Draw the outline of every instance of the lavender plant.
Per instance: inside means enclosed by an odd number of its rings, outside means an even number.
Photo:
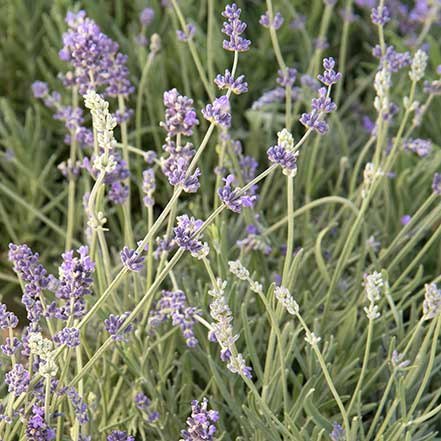
[[[1,248],[0,291],[1,367],[0,439],[45,441],[224,440],[293,440],[439,440],[441,406],[439,386],[441,315],[441,166],[439,108],[441,57],[438,45],[441,3],[434,0],[403,2],[396,0],[297,1],[271,0],[249,3],[165,1],[54,3],[37,0],[29,7],[44,13],[38,20],[28,14],[26,0],[0,4],[0,28],[6,29],[1,45],[5,97],[0,100],[0,210]],[[19,87],[8,89],[17,59],[26,64]],[[16,23],[35,35],[42,46],[22,44]]]

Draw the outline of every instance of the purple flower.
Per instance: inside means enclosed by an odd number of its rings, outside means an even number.
[[[18,338],[14,337],[13,338],[7,337],[4,345],[0,345],[0,348],[3,353],[7,356],[12,356],[22,344]]]
[[[164,92],[163,101],[166,108],[165,115],[165,122],[160,123],[165,129],[170,137],[180,134],[187,136],[192,136],[194,126],[198,124],[199,122],[196,116],[196,112],[192,105],[193,105],[193,100],[187,97],[182,95],[175,88],[168,91]]]
[[[198,179],[201,173],[198,167],[191,176],[187,176],[190,163],[189,158],[181,154],[173,154],[167,158],[162,160],[162,171],[167,177],[170,184],[174,186],[182,185],[185,192],[193,193],[197,191],[199,187],[199,181]]]
[[[157,327],[168,319],[172,319],[172,324],[179,327],[188,347],[193,348],[198,344],[198,341],[194,334],[195,316],[199,312],[193,307],[188,307],[186,297],[183,291],[167,291],[163,290],[161,294],[161,299],[156,303],[155,308],[150,312],[149,322],[150,326]]]
[[[346,437],[345,435],[345,431],[341,425],[335,422],[333,424],[333,429],[331,433],[330,432],[330,437],[332,441],[345,441]]]
[[[47,83],[41,81],[37,81],[32,84],[32,88],[33,96],[36,98],[42,98],[46,96],[49,92]]]
[[[102,33],[98,25],[92,20],[86,17],[84,10],[77,13],[68,12],[66,18],[69,30],[63,34],[63,47],[59,53],[60,58],[71,63],[75,70],[64,77],[65,86],[77,85],[81,94],[85,94],[90,88],[97,89],[101,87],[105,87],[105,93],[110,96],[127,96],[135,91],[128,78],[129,72],[126,65],[127,57],[119,52],[118,44]]]
[[[266,92],[257,100],[252,104],[252,109],[257,110],[261,109],[267,105],[275,103],[281,103],[285,101],[286,97],[286,89],[283,87],[277,87]],[[291,92],[291,100],[294,101],[299,97],[299,88],[293,88]]]
[[[138,392],[140,393],[137,393],[134,399],[136,407],[142,412],[144,412],[148,417],[148,422],[151,423],[155,422],[159,418],[160,414],[156,411],[151,411],[150,406],[151,408],[151,402],[148,398],[143,392]]]
[[[37,252],[35,255],[27,245],[17,245],[10,243],[9,248],[8,259],[13,265],[13,269],[16,273],[24,282],[24,293],[22,299],[27,311],[27,317],[32,323],[37,323],[43,311],[40,299],[43,290],[47,288],[50,279],[44,267],[38,261],[39,256]]]
[[[276,30],[278,30],[282,25],[284,21],[284,19],[280,12],[276,12],[276,13],[273,17],[273,19],[271,22],[270,18],[269,11],[266,11],[260,18],[259,22],[263,27],[268,28],[272,27]]]
[[[49,427],[45,420],[45,415],[44,408],[37,405],[33,405],[32,410],[32,416],[28,420],[26,428],[26,439],[30,441],[52,441],[55,437],[55,431]]]
[[[129,196],[129,187],[120,181],[117,181],[112,183],[108,192],[108,197],[109,201],[116,205],[121,205],[126,201]]]
[[[142,270],[144,266],[144,257],[138,254],[136,250],[130,249],[125,245],[120,254],[123,265],[131,271],[138,272]]]
[[[143,201],[146,207],[153,207],[155,202],[153,196],[153,194],[156,188],[156,184],[154,170],[152,167],[143,171],[143,175],[142,190],[145,195]]]
[[[8,391],[15,394],[15,396],[19,396],[23,393],[27,391],[29,386],[30,380],[30,375],[28,371],[24,367],[22,364],[17,363],[13,366],[11,370],[5,374],[5,382],[8,386]]]
[[[181,41],[186,42],[192,39],[195,34],[196,30],[196,27],[192,24],[190,23],[186,25],[186,30],[177,30],[176,32],[177,38]]]
[[[400,223],[403,225],[407,225],[411,220],[411,216],[407,214],[405,215],[403,215],[400,219]]]
[[[127,335],[133,331],[133,324],[128,324],[122,331],[121,328],[127,318],[131,314],[128,311],[120,316],[110,314],[108,318],[104,320],[104,324],[107,331],[111,336],[113,340],[127,342]]]
[[[432,187],[433,193],[439,196],[441,195],[441,173],[435,173],[433,177]]]
[[[59,269],[59,284],[56,293],[58,298],[67,300],[72,299],[80,299],[87,295],[91,294],[93,280],[92,276],[95,269],[95,264],[91,259],[89,255],[89,251],[87,246],[80,246],[76,252],[78,254],[75,256],[74,251],[70,250],[62,254],[63,261]]]
[[[246,76],[241,75],[235,79],[231,74],[229,70],[225,70],[225,75],[218,74],[214,81],[220,90],[226,89],[231,90],[234,94],[238,95],[244,93],[248,91],[248,84],[244,81]]]
[[[280,70],[278,70],[278,74],[277,83],[281,85],[283,87],[292,87],[296,79],[297,74],[297,70],[294,68],[288,68],[284,71]]]
[[[270,147],[267,151],[268,159],[273,163],[279,164],[282,168],[285,174],[289,175],[289,176],[297,174],[297,162],[298,152],[294,153],[286,149],[280,145],[276,145]]]
[[[178,246],[183,249],[190,252],[195,257],[201,257],[206,254],[207,248],[198,238],[198,231],[203,224],[203,221],[186,215],[177,216],[177,225],[174,229],[174,239]]]
[[[305,27],[306,21],[306,17],[303,15],[298,14],[291,22],[289,26],[290,26],[291,29],[300,30],[304,29]]]
[[[4,304],[0,303],[0,329],[13,328],[15,328],[18,324],[18,319],[14,313],[7,311],[7,306]]]
[[[135,439],[134,437],[129,435],[125,432],[124,431],[114,430],[107,436],[107,441],[135,441]]]
[[[323,66],[325,70],[322,76],[320,73],[317,77],[322,83],[328,86],[335,84],[342,78],[342,74],[334,70],[335,64],[335,60],[331,57],[327,58],[324,58],[323,62]]]
[[[389,22],[391,18],[389,10],[386,6],[378,6],[377,8],[373,8],[371,12],[371,18],[372,22],[378,26],[383,26],[388,22]]]
[[[408,139],[403,142],[403,146],[404,150],[412,151],[421,157],[426,157],[431,153],[432,149],[432,142],[429,140],[417,138],[415,139]]]
[[[53,337],[54,342],[60,345],[65,345],[71,348],[76,347],[80,345],[80,334],[78,328],[70,328],[66,327],[56,333]]]
[[[232,211],[239,213],[243,207],[252,207],[256,197],[245,194],[239,196],[240,188],[233,188],[232,185],[235,179],[234,175],[230,174],[224,179],[225,185],[218,189],[218,195],[221,201]]]
[[[241,36],[246,29],[247,25],[240,20],[241,9],[234,3],[230,5],[226,5],[225,9],[222,13],[222,16],[228,20],[223,23],[222,32],[228,36],[230,40],[223,40],[223,47],[225,50],[243,52],[248,50],[251,42]]]
[[[150,25],[153,20],[155,15],[155,11],[151,8],[149,8],[147,7],[142,10],[139,17],[140,22],[143,26],[147,26]]]
[[[200,441],[205,440],[212,441],[217,430],[215,424],[219,418],[218,412],[213,410],[208,410],[208,401],[205,397],[200,404],[197,400],[192,401],[192,411],[191,415],[187,420],[187,428],[181,431],[182,441]]]
[[[204,118],[214,124],[219,125],[226,128],[229,128],[231,124],[230,103],[228,97],[224,95],[214,100],[213,104],[207,104],[205,108],[201,110]]]
[[[87,405],[80,396],[76,389],[73,387],[68,387],[65,392],[71,403],[74,410],[75,416],[80,424],[86,424],[89,420]]]
[[[373,56],[380,59],[380,63],[379,68],[381,69],[384,67],[393,73],[398,71],[405,67],[410,65],[412,60],[410,53],[408,51],[401,53],[397,52],[393,46],[387,46],[385,54],[383,57],[382,54],[381,47],[377,44],[372,51]]]

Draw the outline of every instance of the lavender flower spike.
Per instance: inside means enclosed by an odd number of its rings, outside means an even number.
[[[228,36],[230,40],[223,40],[223,48],[230,51],[244,52],[248,50],[251,42],[240,35],[246,30],[247,25],[240,20],[241,9],[234,3],[227,5],[221,15],[227,19],[223,24],[222,32]]]
[[[130,314],[128,311],[120,316],[110,314],[108,318],[104,320],[104,324],[107,331],[111,336],[113,340],[127,342],[127,334],[133,331],[133,324],[126,325],[125,329],[121,330],[122,325]]]
[[[126,432],[118,430],[113,430],[107,437],[107,441],[135,441],[135,438],[132,436],[127,434]]]
[[[216,98],[212,104],[207,104],[205,108],[201,110],[204,118],[214,124],[219,125],[226,128],[230,127],[231,123],[230,104],[229,99],[225,94],[222,97]]]
[[[226,89],[231,90],[234,94],[239,95],[248,91],[248,84],[244,81],[245,77],[244,75],[241,75],[235,79],[227,68],[224,75],[218,74],[214,81],[220,90]]]
[[[138,272],[142,270],[144,265],[144,257],[138,254],[136,250],[130,249],[125,245],[120,254],[123,265],[131,271]]]
[[[269,157],[270,162],[277,164],[281,166],[284,174],[288,176],[295,176],[297,172],[297,162],[298,152],[293,152],[294,142],[293,138],[291,134],[287,129],[283,129],[282,131],[278,133],[278,144],[270,147],[267,151],[268,159]]]
[[[27,391],[29,386],[30,380],[30,375],[28,371],[24,367],[22,364],[16,363],[10,371],[5,374],[5,382],[8,386],[8,391],[12,393],[16,396],[19,396],[23,393]]]
[[[373,8],[371,12],[371,18],[372,22],[378,26],[383,26],[388,22],[389,22],[391,18],[389,10],[386,6],[378,6],[377,8]]]
[[[174,238],[178,246],[183,249],[190,252],[192,256],[199,259],[206,256],[209,251],[208,245],[198,240],[198,230],[202,227],[203,221],[191,217],[190,219],[186,214],[181,216],[177,217],[177,225],[174,229]]]
[[[269,11],[266,11],[260,18],[259,22],[263,27],[268,28],[272,27],[276,30],[278,30],[282,25],[284,21],[284,19],[280,12],[275,12],[277,13],[273,16],[273,20],[270,20]]]
[[[441,173],[435,173],[433,177],[432,187],[433,193],[439,196],[441,195]]]
[[[219,197],[223,203],[227,206],[227,208],[234,212],[239,213],[243,207],[252,207],[257,196],[244,194],[240,195],[239,196],[240,188],[233,188],[232,185],[235,179],[234,175],[231,174],[224,178],[225,186],[218,189],[218,193]]]
[[[218,412],[213,410],[208,410],[208,400],[204,398],[201,404],[196,400],[192,401],[192,414],[187,420],[187,428],[181,431],[181,437],[180,441],[200,441],[205,440],[210,441],[214,441],[214,435],[217,431],[215,424],[219,418]]]

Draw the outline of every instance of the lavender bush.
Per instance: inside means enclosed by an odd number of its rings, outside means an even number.
[[[439,440],[441,427],[440,355],[441,311],[441,166],[440,135],[441,53],[439,47],[441,8],[440,0],[344,0],[227,2],[172,0],[123,2],[58,2],[17,0],[0,3],[1,62],[0,137],[0,228],[1,232],[0,305],[2,395],[0,407],[0,440],[73,441],[196,440],[307,440],[358,441]]]

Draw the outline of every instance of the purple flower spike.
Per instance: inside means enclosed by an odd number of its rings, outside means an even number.
[[[168,91],[164,92],[163,101],[166,108],[165,115],[165,122],[160,123],[165,129],[170,137],[180,134],[187,136],[192,136],[194,126],[198,124],[199,122],[196,116],[196,112],[193,106],[193,100],[187,97],[182,95],[175,88]]]
[[[317,78],[324,84],[328,86],[330,86],[337,83],[342,78],[342,74],[334,70],[335,64],[335,60],[331,57],[329,58],[325,58],[323,61],[323,66],[325,70],[323,74],[323,75],[318,74]]]
[[[278,73],[277,83],[281,85],[283,87],[292,87],[296,79],[297,75],[297,70],[294,68],[287,68],[286,71],[279,70]]]
[[[157,327],[168,319],[172,319],[172,324],[179,327],[188,347],[193,348],[199,343],[194,333],[195,317],[198,313],[196,308],[188,306],[186,297],[183,291],[167,291],[163,290],[160,299],[150,314],[149,321],[150,326]]]
[[[281,27],[284,21],[284,19],[280,12],[276,12],[274,16],[272,22],[270,19],[269,13],[267,10],[260,18],[259,22],[263,27],[268,28],[272,27],[276,30],[277,30]]]
[[[227,19],[223,24],[222,32],[228,36],[230,40],[223,40],[223,49],[231,51],[244,52],[248,50],[251,42],[241,36],[246,29],[247,25],[240,20],[241,9],[234,3],[230,5],[227,5],[221,15]]]
[[[200,404],[197,400],[192,401],[192,411],[191,415],[187,420],[187,428],[181,431],[182,441],[200,441],[202,440],[213,441],[217,429],[215,425],[219,418],[218,412],[213,410],[208,410],[208,401],[205,397]]]
[[[28,420],[26,430],[26,439],[30,441],[50,441],[55,439],[55,431],[49,427],[45,419],[45,413],[44,408],[37,405],[33,405],[32,410],[32,415]]]
[[[377,8],[373,8],[371,12],[371,18],[372,22],[378,26],[383,26],[388,22],[389,22],[391,18],[389,10],[386,6],[378,6]]]
[[[53,339],[56,344],[61,345],[65,344],[67,346],[71,348],[76,347],[80,345],[80,336],[78,328],[64,328],[58,332],[54,335]]]
[[[18,319],[14,313],[7,311],[7,306],[4,304],[0,304],[0,329],[13,328],[15,328],[18,324]]]
[[[205,256],[208,252],[207,245],[202,243],[198,238],[198,230],[202,227],[203,221],[186,215],[177,216],[177,225],[174,229],[174,239],[179,247],[191,253],[195,257],[200,257]]]
[[[177,30],[176,33],[178,39],[183,42],[186,42],[192,39],[196,32],[196,28],[193,24],[189,23],[186,27],[186,31],[181,30]]]
[[[143,26],[147,26],[150,25],[154,18],[155,14],[154,10],[151,8],[146,8],[142,10],[139,17],[140,21]]]
[[[127,268],[131,271],[138,272],[142,270],[144,265],[144,257],[138,254],[136,250],[130,249],[125,245],[120,254],[122,262],[126,268]]]
[[[37,81],[32,84],[32,88],[33,96],[36,98],[42,98],[49,94],[47,93],[49,92],[47,83],[41,81]]]
[[[12,393],[16,396],[19,396],[23,393],[27,391],[29,386],[30,380],[30,375],[28,371],[24,367],[22,364],[16,363],[10,371],[5,374],[5,382],[8,386],[8,391]]]
[[[226,128],[230,128],[231,122],[230,105],[228,97],[226,95],[216,98],[213,104],[207,104],[205,108],[201,110],[204,118],[214,124],[219,125]]]
[[[441,195],[441,173],[435,173],[433,178],[432,187],[433,193],[439,196]]]
[[[219,197],[223,203],[227,206],[227,208],[234,212],[239,213],[243,207],[251,207],[256,199],[256,196],[250,195],[245,194],[241,195],[238,194],[240,190],[239,188],[233,188],[232,185],[235,179],[234,175],[230,174],[224,180],[225,186],[218,189],[218,193]]]
[[[246,76],[241,75],[235,79],[231,74],[229,70],[225,70],[225,75],[218,74],[214,81],[220,90],[227,89],[231,90],[234,94],[238,95],[244,93],[248,91],[248,84],[244,81]]]
[[[113,340],[127,342],[127,335],[133,331],[133,325],[131,324],[127,325],[124,330],[121,330],[122,325],[130,314],[128,311],[120,316],[110,314],[108,318],[104,320],[104,324],[107,331],[111,336]]]
[[[124,431],[114,430],[116,431],[112,431],[107,437],[107,441],[135,441],[135,439],[134,437],[129,435],[125,432]]]

